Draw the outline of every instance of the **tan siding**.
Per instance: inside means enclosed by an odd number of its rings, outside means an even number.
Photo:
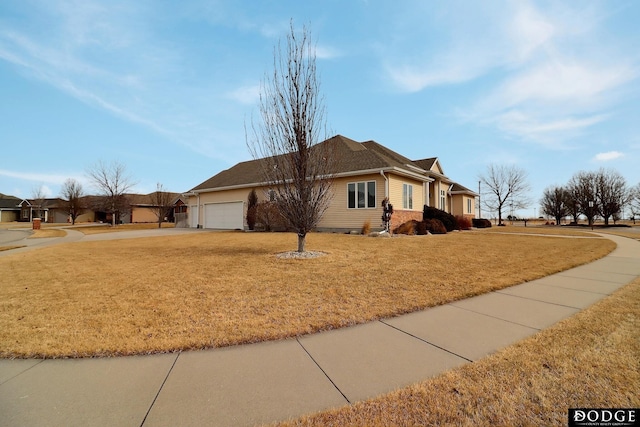
[[[475,217],[475,197],[470,196],[466,195],[459,194],[452,196],[453,202],[453,209],[452,214],[470,217]],[[471,212],[468,212],[467,206],[468,200],[471,200]]]
[[[382,201],[385,196],[385,179],[379,174],[372,174],[360,176],[341,178],[335,179],[333,188],[334,194],[330,206],[327,210],[318,227],[326,229],[348,229],[359,230],[365,221],[369,221],[372,228],[377,229],[381,228],[381,222],[382,210],[381,205]],[[368,182],[371,181],[376,181],[376,199],[375,208],[353,209],[348,209],[348,192],[347,187],[348,183],[361,182]]]
[[[153,209],[146,207],[133,207],[131,215],[131,222],[136,223],[150,223],[157,222],[158,218]]]
[[[412,211],[423,211],[425,189],[423,189],[423,182],[400,176],[389,174],[389,183],[390,201],[394,208],[395,209],[410,210],[408,209],[404,209],[403,204],[403,184],[413,185],[413,206]]]

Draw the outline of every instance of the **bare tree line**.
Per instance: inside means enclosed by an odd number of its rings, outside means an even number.
[[[570,216],[573,223],[577,223],[581,215],[587,219],[588,224],[592,225],[597,217],[602,218],[605,225],[609,225],[610,220],[617,221],[621,218],[625,206],[629,206],[633,219],[640,214],[640,184],[634,187],[629,187],[624,177],[615,170],[602,168],[597,171],[581,171],[573,175],[565,186],[553,186],[546,188],[540,201],[542,213],[555,218],[558,225],[564,217]]]

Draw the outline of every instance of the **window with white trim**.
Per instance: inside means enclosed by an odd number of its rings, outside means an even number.
[[[445,210],[446,202],[445,190],[440,190],[440,209],[444,211]]]
[[[470,214],[472,213],[472,206],[471,199],[467,199],[467,213]]]
[[[348,208],[353,209],[376,208],[376,181],[369,181],[367,182],[356,182],[347,184],[348,196]]]
[[[403,209],[413,209],[413,185],[407,184],[403,184]]]

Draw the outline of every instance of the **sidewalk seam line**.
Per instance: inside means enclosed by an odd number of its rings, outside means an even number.
[[[439,349],[448,353],[455,356],[465,360],[470,363],[474,362],[473,360],[453,352],[435,344],[428,341],[422,338],[412,334],[404,330],[390,324],[389,324],[382,320],[379,320],[379,322],[389,327],[407,335],[424,343]]]
[[[341,394],[348,404],[352,403],[347,397],[340,389],[330,377],[327,373],[320,365],[305,347],[299,340],[296,336],[296,340],[301,347],[314,363],[331,383],[337,391]]]
[[[174,360],[162,383],[159,388],[159,389],[149,407],[140,425],[140,427],[142,427],[145,423],[147,418],[155,404],[156,401],[171,373],[181,354],[181,352],[180,351]]]
[[[548,304],[556,306],[574,309],[581,311],[587,307],[578,307],[557,303],[546,301],[534,298],[511,294],[511,293],[502,292],[502,290],[496,290],[498,291],[493,291],[493,293],[527,300],[539,302],[544,304]],[[598,295],[603,295],[598,293],[592,293]],[[599,298],[599,300],[601,299],[603,298]],[[504,288],[507,289],[509,288]]]
[[[533,326],[520,323],[516,322],[496,316],[474,310],[456,305],[454,301],[453,303],[449,303],[451,306],[474,313],[483,315],[492,318],[504,321],[505,322],[520,326],[526,327],[532,329],[533,329],[539,332],[546,328],[538,328]]]
[[[22,371],[11,377],[0,383],[0,387],[1,386],[18,377],[29,371],[45,361],[47,359],[41,359],[39,362]],[[8,360],[12,360],[14,359],[10,359]],[[25,359],[28,360],[30,359]]]

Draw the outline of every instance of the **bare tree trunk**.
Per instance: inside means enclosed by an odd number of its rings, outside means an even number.
[[[306,235],[302,235],[298,234],[298,247],[297,252],[301,252],[300,253],[305,251],[306,237]]]

